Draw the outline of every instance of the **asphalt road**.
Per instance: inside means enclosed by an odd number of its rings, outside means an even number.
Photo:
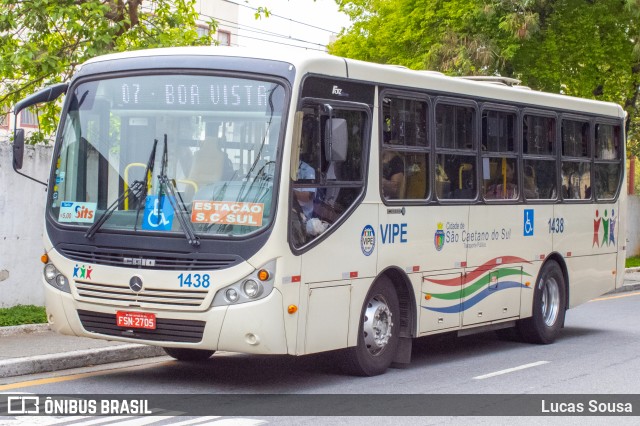
[[[343,375],[337,365],[336,356],[274,357],[218,353],[205,363],[189,364],[176,362],[166,357],[44,375],[16,377],[10,391],[40,394],[118,394],[125,390],[129,394],[347,394],[640,394],[640,291],[603,297],[569,311],[561,337],[553,345],[535,345],[499,340],[493,332],[463,337],[441,336],[418,339],[414,343],[412,362],[406,369],[390,369],[385,375],[368,378],[356,378]],[[178,421],[196,425],[199,418],[206,424],[257,424],[263,421],[278,424],[530,424],[542,422],[557,424],[637,424],[637,418],[569,417],[554,418],[438,417],[395,417],[378,418],[354,417],[265,417],[233,418],[169,417],[157,424],[174,424]],[[28,424],[17,418],[0,424]],[[640,413],[640,404],[634,410],[634,417]]]

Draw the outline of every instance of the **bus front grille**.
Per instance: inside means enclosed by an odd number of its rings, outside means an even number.
[[[103,247],[98,248],[91,246],[68,244],[61,244],[57,248],[63,256],[78,262],[110,266],[140,269],[167,270],[215,270],[226,269],[242,262],[239,256],[227,254],[197,253],[172,253],[156,250],[131,250]]]
[[[145,287],[140,293],[134,293],[128,286],[82,281],[75,281],[75,285],[81,301],[91,301],[100,303],[111,302],[117,304],[127,305],[134,304],[147,304],[150,306],[156,305],[162,308],[195,308],[200,307],[208,294],[208,290],[178,290],[156,289],[149,287]]]
[[[103,335],[115,336],[155,341],[175,342],[196,343],[202,340],[205,325],[204,321],[183,320],[159,318],[156,319],[156,328],[152,330],[148,329],[135,329],[120,327],[116,326],[116,315],[82,310],[77,311],[83,327],[86,331]]]

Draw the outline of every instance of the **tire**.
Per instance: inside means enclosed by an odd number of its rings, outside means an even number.
[[[170,356],[177,360],[191,362],[204,361],[208,359],[213,355],[215,351],[211,350],[206,350],[183,348],[175,348],[163,347],[163,350]]]
[[[524,340],[531,343],[546,344],[550,344],[555,340],[564,324],[566,301],[566,290],[564,276],[560,267],[557,262],[550,260],[543,267],[539,274],[534,291],[532,317],[519,321],[518,327]]]
[[[388,278],[384,277],[377,280],[368,292],[365,303],[361,311],[357,345],[346,350],[345,370],[350,374],[361,376],[374,376],[384,373],[395,358],[399,340],[400,312],[398,297],[391,282]]]

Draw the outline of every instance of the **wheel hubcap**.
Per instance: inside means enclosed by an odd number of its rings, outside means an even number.
[[[370,300],[367,305],[364,316],[363,328],[364,340],[366,347],[371,355],[377,355],[384,350],[387,345],[392,334],[392,329],[393,325],[392,318],[392,314],[384,298],[380,294]]]
[[[545,324],[550,327],[554,325],[558,317],[560,306],[560,295],[558,283],[554,278],[549,278],[544,283],[542,289],[542,302],[541,304],[542,314]]]

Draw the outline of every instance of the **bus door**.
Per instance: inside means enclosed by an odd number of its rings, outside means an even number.
[[[365,294],[376,271],[376,249],[375,236],[369,231],[377,227],[377,206],[373,204],[360,204],[365,194],[365,172],[370,122],[370,111],[366,105],[341,102],[327,103],[309,100],[296,115],[300,144],[294,148],[292,156],[289,225],[289,239],[293,252],[301,256],[301,304],[306,302],[304,323],[305,337],[304,348],[297,349],[306,353],[347,347],[350,313],[355,309],[359,312],[364,295],[354,299],[351,294],[361,289]]]

